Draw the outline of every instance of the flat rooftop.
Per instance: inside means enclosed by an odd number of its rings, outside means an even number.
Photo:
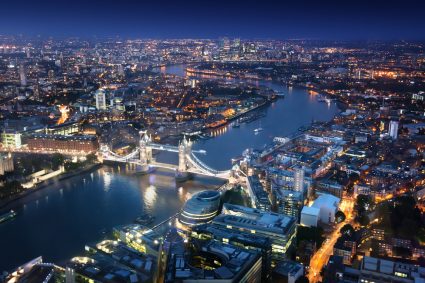
[[[276,213],[263,211],[258,209],[252,208],[236,205],[228,204],[224,204],[223,209],[223,214],[216,217],[213,221],[215,223],[225,223],[231,225],[236,225],[252,229],[267,231],[272,233],[276,233],[284,235],[295,225],[295,218],[290,216],[285,215]]]
[[[280,274],[285,275],[285,276],[292,275],[292,276],[296,274],[302,269],[303,269],[303,265],[300,264],[294,261],[280,261],[273,271]]]

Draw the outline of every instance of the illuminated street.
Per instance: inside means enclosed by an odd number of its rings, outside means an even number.
[[[333,248],[340,235],[340,229],[346,224],[353,224],[354,218],[353,210],[354,204],[354,200],[352,199],[343,198],[341,202],[340,207],[341,211],[343,211],[346,216],[346,220],[336,225],[333,231],[328,235],[323,243],[321,248],[317,251],[311,259],[309,271],[308,278],[311,283],[319,282],[321,279],[320,272],[325,264],[328,262],[329,258],[333,253]]]

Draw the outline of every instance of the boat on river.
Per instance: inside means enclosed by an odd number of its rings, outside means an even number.
[[[326,98],[322,95],[319,94],[317,97],[317,101],[320,102],[326,102]]]
[[[0,223],[1,223],[5,222],[14,218],[17,214],[14,210],[10,210],[9,212],[4,214],[0,216]]]
[[[257,134],[261,132],[262,130],[263,132],[263,129],[261,125],[261,121],[260,120],[259,127],[255,129],[254,128],[254,133]]]
[[[143,214],[136,218],[135,222],[137,223],[145,226],[153,223],[155,219],[156,218],[148,213],[143,213]]]

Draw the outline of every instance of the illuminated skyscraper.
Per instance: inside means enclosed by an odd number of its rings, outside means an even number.
[[[54,70],[49,70],[48,73],[48,77],[50,81],[54,81],[55,77],[55,75]]]
[[[221,38],[219,42],[219,55],[221,60],[227,59],[228,55],[229,55],[230,47],[230,40],[226,37],[222,38]]]
[[[99,90],[95,92],[96,105],[96,109],[99,110],[106,110],[106,95],[104,91],[105,90]]]
[[[383,121],[380,122],[380,127],[379,128],[380,132],[383,132],[385,129],[385,122]]]
[[[23,85],[23,87],[27,85],[27,81],[25,69],[24,65],[20,65],[20,82],[22,87]]]
[[[125,74],[123,65],[119,64],[118,67],[118,75],[120,76],[124,76]]]
[[[296,170],[295,168],[294,181],[294,190],[300,192],[304,193],[304,170],[301,168],[297,168]]]
[[[398,121],[390,121],[389,128],[389,135],[393,140],[397,139],[398,133],[398,129],[399,125]]]

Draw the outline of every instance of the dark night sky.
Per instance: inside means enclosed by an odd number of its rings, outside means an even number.
[[[10,34],[66,36],[110,36],[164,38],[216,38],[220,36],[226,36],[246,38],[274,38],[278,39],[301,38],[326,39],[425,39],[425,17],[423,13],[425,6],[425,1],[399,0],[368,0],[351,1],[307,0],[278,1],[264,0],[257,1],[251,0],[199,0],[195,1],[161,0],[111,0],[7,0],[0,3],[0,34]]]

